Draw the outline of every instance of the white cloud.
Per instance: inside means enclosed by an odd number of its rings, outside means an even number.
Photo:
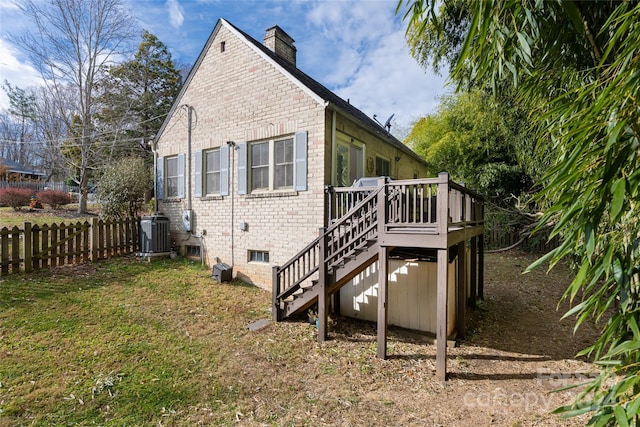
[[[182,7],[177,0],[167,0],[165,5],[169,13],[169,20],[172,27],[179,29],[182,25],[184,21],[184,11]]]
[[[404,37],[404,26],[395,14],[396,1],[340,1],[336,2],[316,2],[307,15],[308,24],[313,27],[311,32],[316,34],[305,44],[304,49],[311,48],[310,73],[339,95],[370,116],[377,113],[379,120],[384,121],[392,114],[399,125],[406,127],[418,118],[435,111],[439,102],[437,98],[444,93],[444,78],[425,72],[410,55]]]
[[[6,79],[11,85],[25,89],[32,86],[42,84],[42,80],[39,73],[29,64],[20,60],[18,50],[4,39],[0,37],[0,82],[3,83]],[[0,109],[7,109],[9,106],[9,100],[4,91],[0,89]]]

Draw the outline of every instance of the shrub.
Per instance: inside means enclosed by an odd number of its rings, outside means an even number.
[[[36,193],[36,196],[39,201],[50,206],[51,209],[57,209],[60,207],[71,203],[71,198],[69,194],[63,191],[57,190],[45,190]]]
[[[149,189],[151,185],[151,177],[149,171],[142,158],[127,158],[121,160],[116,164],[103,169],[101,178],[98,184],[98,199],[102,209],[102,213],[105,217],[112,218],[120,218],[128,216],[134,217],[142,209],[144,192]]]
[[[16,210],[20,210],[23,206],[27,206],[30,204],[30,200],[33,195],[33,190],[25,188],[4,188],[0,190],[0,206],[9,206]]]

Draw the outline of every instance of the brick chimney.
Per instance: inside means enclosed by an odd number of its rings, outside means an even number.
[[[266,33],[264,37],[264,46],[266,47],[291,64],[296,66],[296,48],[294,45],[294,41],[286,32],[276,25],[266,30]]]

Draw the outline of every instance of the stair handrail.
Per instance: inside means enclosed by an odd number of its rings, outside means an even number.
[[[318,271],[321,262],[326,262],[324,255],[319,253],[321,239],[325,239],[348,221],[381,192],[385,186],[380,186],[347,212],[343,217],[329,226],[314,240],[285,263],[281,266],[274,266],[272,270],[272,279],[274,310],[276,310],[280,300],[288,297],[299,289],[302,282],[306,280]],[[301,274],[294,271],[291,275],[295,276],[290,284],[285,289],[281,289],[282,280],[281,280],[283,272],[290,270],[300,259],[304,259],[306,254],[317,251],[317,256],[312,257],[315,261],[313,266],[302,266],[304,269]],[[311,260],[311,255],[306,259]]]

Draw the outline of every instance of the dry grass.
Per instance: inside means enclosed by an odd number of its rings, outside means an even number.
[[[5,276],[0,281],[0,425],[248,425],[302,425],[377,426],[400,425],[448,426],[477,425],[582,425],[586,419],[564,421],[548,412],[572,397],[566,393],[547,394],[576,373],[590,370],[589,364],[571,359],[576,350],[593,337],[594,331],[572,338],[570,322],[559,323],[561,313],[554,311],[558,293],[568,280],[566,272],[522,276],[518,274],[530,258],[511,254],[487,256],[487,300],[473,317],[466,342],[449,351],[451,379],[444,387],[434,379],[435,348],[418,335],[391,328],[388,361],[376,359],[375,325],[339,318],[331,328],[331,340],[320,346],[315,341],[315,327],[301,321],[273,324],[255,333],[245,327],[257,319],[270,318],[270,294],[240,283],[219,285],[210,278],[210,272],[181,260],[143,263],[128,259],[61,269],[30,275]]]
[[[96,205],[90,205],[88,214],[77,214],[77,204],[70,204],[55,210],[51,209],[30,209],[26,207],[16,211],[9,207],[0,207],[0,228],[6,227],[10,228],[14,226],[22,227],[25,222],[30,222],[34,225],[39,225],[46,224],[50,225],[54,223],[59,224],[63,222],[67,224],[79,221],[85,221],[97,216],[99,211]]]

